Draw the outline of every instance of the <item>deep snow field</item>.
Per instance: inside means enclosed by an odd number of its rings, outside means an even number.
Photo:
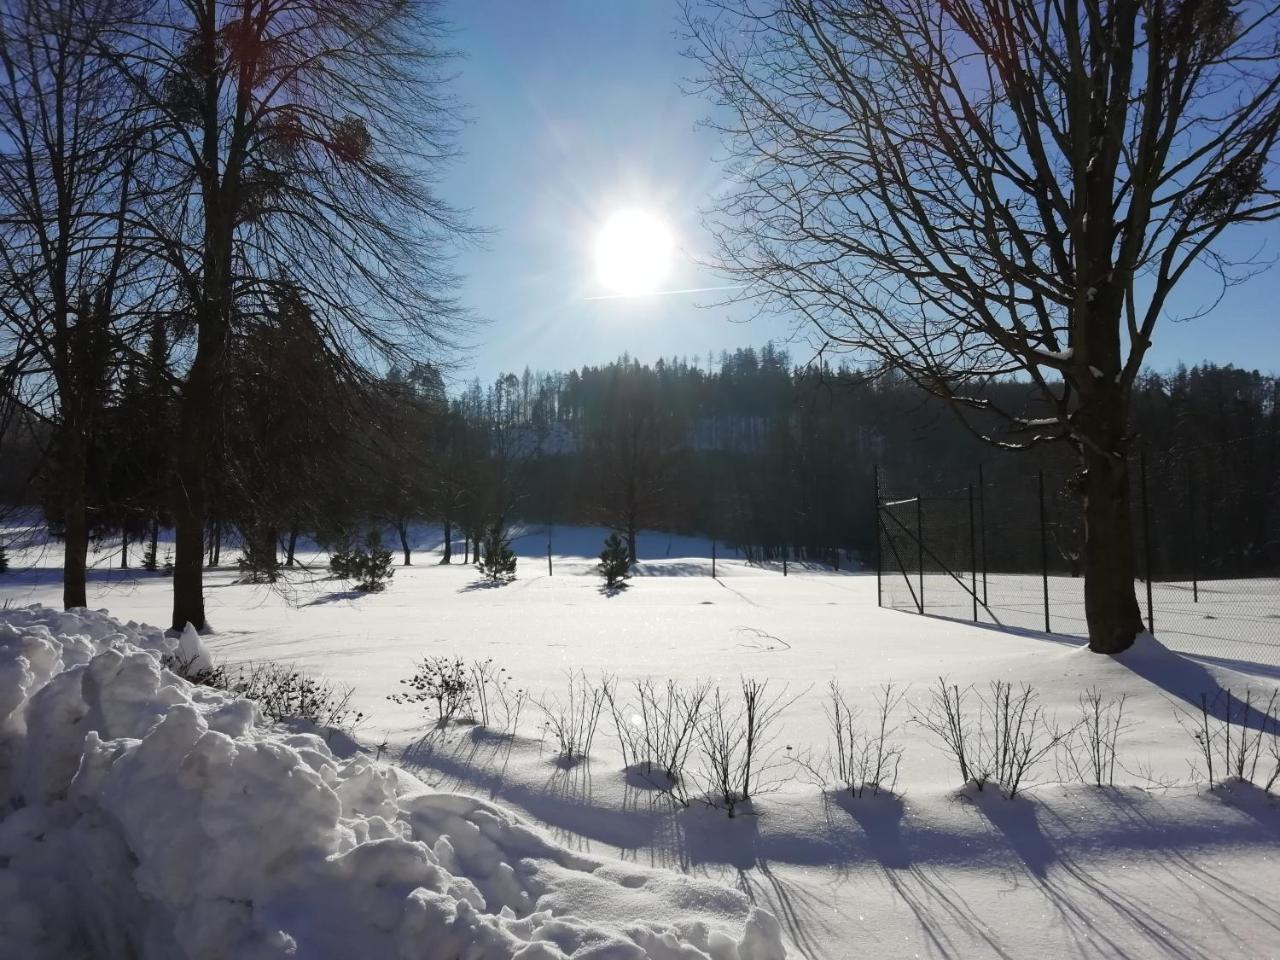
[[[135,894],[97,907],[122,911],[121,928],[143,928],[143,899],[162,903],[157,939],[195,922],[229,937],[233,876],[287,873],[270,852],[303,850],[310,866],[247,893],[262,924],[297,938],[299,956],[443,956],[442,910],[459,929],[492,931],[474,956],[505,956],[541,935],[567,953],[595,948],[763,960],[775,951],[770,914],[790,954],[818,957],[1280,957],[1280,802],[1244,785],[1209,790],[1179,713],[1225,689],[1269,697],[1275,685],[1275,667],[1177,654],[1149,637],[1118,659],[1093,656],[1073,639],[878,610],[874,575],[792,567],[789,576],[722,556],[713,581],[705,542],[644,535],[639,570],[626,590],[609,596],[591,571],[601,532],[557,530],[554,575],[548,577],[542,531],[522,539],[517,581],[489,588],[469,566],[437,566],[438,537],[422,530],[412,568],[399,567],[387,592],[362,597],[323,577],[323,556],[279,589],[237,583],[234,568],[207,573],[208,649],[219,662],[281,660],[355,688],[354,705],[368,716],[355,733],[369,756],[393,761],[390,774],[361,755],[342,760],[311,739],[289,743],[250,730],[239,711],[206,691],[120,695],[132,704],[174,699],[176,704],[116,711],[96,737],[64,805],[117,825],[112,845],[83,857],[94,882],[115,886],[142,844]],[[559,765],[539,707],[527,705],[513,739],[461,724],[436,732],[421,709],[387,701],[424,655],[495,661],[537,700],[566,697],[568,671],[614,675],[622,688],[640,678],[710,681],[734,695],[742,676],[766,679],[787,704],[779,719],[775,787],[733,818],[696,800],[684,808],[624,767],[607,709],[586,763]],[[918,722],[939,674],[962,688],[997,680],[1032,683],[1048,713],[1066,726],[1075,722],[1083,689],[1127,696],[1115,788],[1070,783],[1052,757],[1032,771],[1033,785],[1011,801],[994,790],[962,789],[953,764]],[[792,758],[819,756],[827,748],[826,685],[833,678],[869,721],[874,693],[886,681],[909,687],[896,718],[903,753],[896,797],[850,797],[819,785]],[[115,569],[115,553],[103,552],[93,574],[89,602],[122,620],[167,624],[170,582],[162,576]],[[57,551],[34,548],[14,554],[15,570],[0,580],[0,602],[58,605]],[[339,796],[339,806],[293,800],[298,768],[278,759],[287,746]],[[267,842],[251,870],[229,853],[218,866],[197,866],[237,835]],[[15,835],[32,839],[19,811],[0,825],[0,863],[13,875]],[[166,803],[190,810],[191,777],[213,780],[229,779],[194,815],[165,812]],[[242,781],[274,799],[239,823],[233,815]],[[202,741],[196,714],[246,756],[269,754],[276,760],[227,761],[227,744]],[[45,737],[69,744],[66,710],[48,698]],[[147,786],[173,768],[181,790],[143,801]],[[317,910],[332,953],[301,935]],[[383,940],[353,953],[350,938],[364,922]],[[492,843],[481,853],[453,835],[478,829]],[[191,955],[288,956],[265,939],[250,952]],[[354,853],[367,858],[369,872],[337,866]],[[399,855],[373,853],[378,843],[404,846]],[[6,708],[7,674],[0,671],[0,717]],[[67,668],[91,653],[77,645]],[[0,922],[33,913],[0,910]],[[413,899],[414,883],[436,892]]]

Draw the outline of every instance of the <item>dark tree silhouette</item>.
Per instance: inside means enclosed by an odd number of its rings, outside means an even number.
[[[286,280],[304,293],[319,343],[354,377],[383,360],[403,361],[445,345],[460,313],[448,294],[452,282],[443,245],[466,231],[457,215],[434,194],[432,178],[446,159],[454,118],[441,78],[434,5],[424,0],[311,0],[174,0],[116,40],[114,64],[145,104],[135,122],[152,132],[146,203],[135,214],[136,223],[164,252],[189,313],[175,450],[175,568],[173,626],[204,625],[202,582],[203,535],[208,513],[208,459],[225,406],[230,342],[242,317],[255,315],[277,285]]]

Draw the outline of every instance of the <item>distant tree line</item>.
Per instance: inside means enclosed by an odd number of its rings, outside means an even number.
[[[364,394],[358,416],[325,415],[340,381],[306,360],[318,356],[277,320],[245,340],[211,481],[206,562],[217,562],[220,542],[233,534],[270,576],[292,564],[300,535],[333,545],[348,543],[372,523],[395,533],[402,563],[413,563],[413,525],[440,524],[445,532],[443,562],[476,562],[482,542],[515,525],[595,524],[616,530],[634,562],[636,532],[646,528],[709,536],[757,561],[809,561],[844,567],[870,562],[875,550],[874,473],[886,496],[962,494],[981,464],[992,502],[992,564],[1012,569],[1039,557],[1034,525],[1036,473],[1045,473],[1054,571],[1078,573],[1082,543],[1077,462],[1064,445],[1028,457],[995,451],[950,415],[948,406],[900,377],[868,377],[852,367],[794,363],[785,350],[746,348],[698,362],[675,358],[645,365],[631,358],[562,373],[505,374],[486,386],[475,381],[450,399],[439,371],[427,364],[393,368]],[[1135,444],[1150,451],[1150,510],[1160,523],[1161,569],[1186,568],[1188,464],[1194,462],[1203,516],[1201,553],[1216,558],[1225,576],[1274,572],[1280,561],[1273,504],[1280,501],[1280,378],[1226,366],[1207,365],[1139,377],[1132,430]],[[163,440],[169,409],[140,374],[124,377],[104,408],[104,430],[90,455],[93,478],[87,497],[93,535],[140,540],[168,521],[165,479],[174,466]],[[55,526],[60,523],[55,477],[44,474],[33,489]],[[992,386],[1009,408],[1029,404],[1027,384],[1011,380]],[[281,393],[270,371],[284,365],[302,374],[297,386]]]

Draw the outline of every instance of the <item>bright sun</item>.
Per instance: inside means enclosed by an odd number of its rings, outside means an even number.
[[[615,213],[605,223],[596,240],[595,251],[597,275],[601,284],[615,293],[623,295],[639,295],[654,292],[669,274],[674,244],[670,231],[659,218],[642,210],[630,209]]]

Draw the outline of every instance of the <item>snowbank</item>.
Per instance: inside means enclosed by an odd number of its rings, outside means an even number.
[[[620,869],[557,847],[504,811],[474,798],[432,792],[408,775],[360,756],[340,761],[318,735],[266,729],[252,703],[180,680],[160,665],[164,653],[192,656],[194,638],[170,639],[157,630],[86,611],[64,613],[37,606],[0,612],[0,936],[7,955],[29,958],[435,958],[554,960],[559,957],[772,960],[784,956],[779,926],[770,914],[751,908],[741,892],[644,868]]]

